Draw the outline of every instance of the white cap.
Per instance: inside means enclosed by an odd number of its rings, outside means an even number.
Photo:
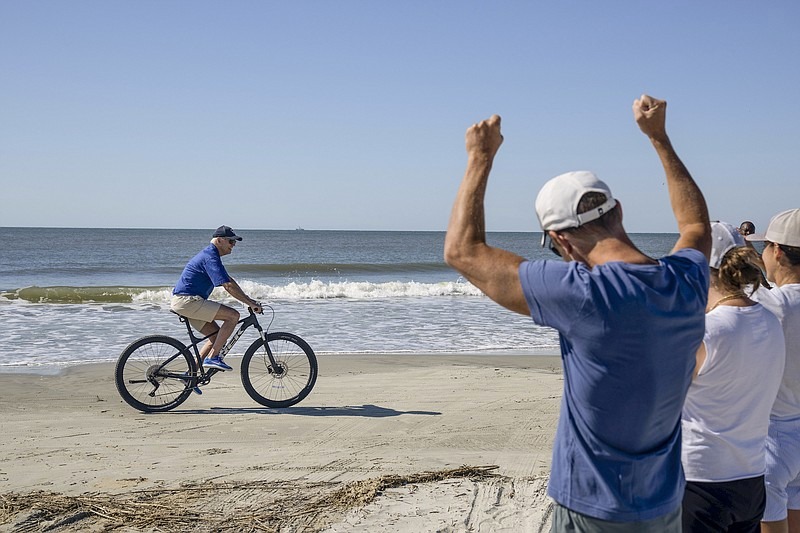
[[[711,222],[712,242],[712,247],[710,255],[709,266],[715,269],[719,269],[723,258],[728,251],[737,247],[742,247],[746,245],[744,239],[737,228],[725,222]]]
[[[768,241],[787,246],[800,247],[800,209],[792,209],[780,213],[774,216],[771,220],[767,229],[766,233],[749,235],[745,238],[749,241]]]
[[[570,228],[575,228],[598,218],[616,206],[616,201],[611,194],[609,187],[594,174],[588,171],[576,171],[562,174],[551,179],[541,189],[536,199],[535,205],[536,213],[543,231],[557,231]],[[603,204],[584,213],[577,214],[577,207],[583,195],[590,192],[596,192],[604,194],[607,200]]]

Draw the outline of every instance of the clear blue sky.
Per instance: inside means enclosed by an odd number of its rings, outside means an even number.
[[[495,165],[487,198],[488,230],[538,230],[532,203],[541,184],[561,171],[594,169],[623,203],[626,229],[633,232],[670,232],[675,230],[659,160],[632,121],[631,102],[644,91],[669,102],[667,127],[675,147],[706,195],[712,218],[736,223],[749,217],[762,231],[773,213],[800,205],[800,3],[793,1],[546,2],[384,1],[0,1],[0,226],[212,228],[224,223],[240,229],[285,229],[444,230],[465,163],[464,132],[470,124],[495,113],[502,115],[505,140]]]

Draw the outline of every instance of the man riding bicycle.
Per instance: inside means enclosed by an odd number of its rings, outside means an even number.
[[[233,332],[240,316],[238,311],[228,306],[208,299],[215,287],[223,287],[230,295],[258,313],[262,312],[261,304],[247,295],[233,278],[229,276],[220,258],[231,253],[237,241],[242,241],[242,237],[236,235],[231,227],[223,225],[214,232],[210,244],[191,259],[184,269],[173,291],[171,310],[188,318],[190,325],[210,338],[200,351],[204,368],[212,368],[224,371],[233,369],[220,358],[220,352]],[[216,324],[217,320],[221,321],[221,326]]]

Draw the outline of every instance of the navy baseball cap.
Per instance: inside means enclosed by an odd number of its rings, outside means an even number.
[[[212,237],[216,238],[217,237],[232,239],[239,241],[243,241],[242,237],[236,235],[230,226],[223,225],[216,229]]]

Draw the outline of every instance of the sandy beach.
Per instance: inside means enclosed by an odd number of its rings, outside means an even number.
[[[0,531],[324,531],[333,532],[418,531],[549,531],[550,501],[545,492],[562,384],[560,361],[557,357],[436,355],[394,356],[321,356],[319,378],[312,394],[295,407],[283,410],[262,408],[243,391],[234,358],[234,372],[216,376],[213,382],[173,412],[143,415],[120,400],[114,385],[112,363],[70,367],[58,375],[0,374],[0,400],[3,412],[0,434]]]

